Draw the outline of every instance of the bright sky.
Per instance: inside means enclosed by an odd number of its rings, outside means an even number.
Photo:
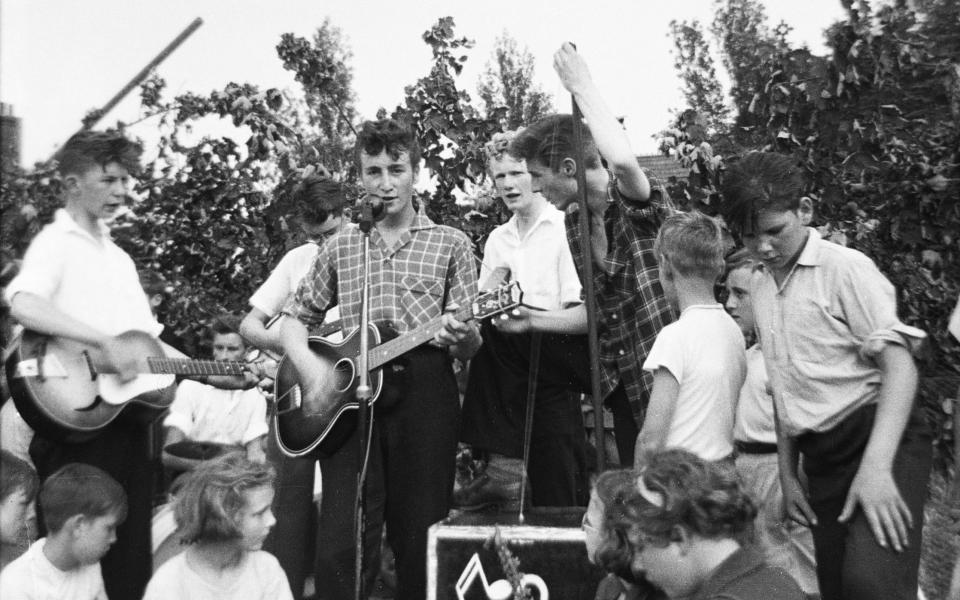
[[[45,158],[77,128],[88,110],[102,106],[193,19],[201,16],[205,24],[157,69],[168,84],[168,94],[189,91],[205,94],[232,81],[295,90],[299,87],[278,59],[274,48],[285,31],[309,38],[327,15],[345,33],[353,52],[354,85],[361,117],[372,117],[380,106],[392,109],[403,100],[403,88],[429,72],[431,51],[419,36],[442,16],[454,16],[458,35],[476,40],[458,85],[476,98],[476,83],[498,35],[506,30],[536,56],[536,78],[561,110],[569,110],[569,99],[552,70],[552,54],[564,40],[574,41],[589,63],[595,80],[615,113],[623,115],[636,153],[655,153],[654,135],[669,123],[671,109],[683,107],[667,30],[670,20],[698,19],[707,24],[713,19],[712,0],[549,0],[486,0],[467,2],[451,0],[338,0],[276,0],[272,2],[243,0],[0,0],[0,100],[14,106],[14,114],[22,119],[22,161],[25,166]],[[823,29],[843,15],[839,0],[766,0],[767,13],[772,25],[783,19],[793,27],[792,41],[822,52]],[[139,95],[136,90],[100,123],[133,122],[139,117]],[[150,138],[145,128],[134,133]]]

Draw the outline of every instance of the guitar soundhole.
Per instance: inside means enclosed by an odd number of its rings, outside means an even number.
[[[339,360],[335,365],[334,370],[337,392],[347,392],[351,387],[356,375],[353,362],[345,358]]]

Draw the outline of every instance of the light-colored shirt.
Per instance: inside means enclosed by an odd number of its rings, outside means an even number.
[[[485,246],[479,281],[484,286],[491,274],[498,268],[506,268],[510,274],[510,280],[518,282],[523,292],[523,303],[531,306],[547,310],[554,310],[581,303],[581,284],[567,243],[563,212],[548,204],[541,211],[536,221],[524,235],[520,236],[518,220],[516,215],[490,232]]]
[[[642,368],[652,373],[661,368],[667,369],[679,383],[678,396],[664,447],[676,447],[685,449],[705,460],[721,460],[732,454],[734,417],[737,398],[746,374],[745,343],[741,330],[720,304],[688,306],[678,320],[665,326],[658,335]]]
[[[258,309],[268,316],[272,317],[280,313],[285,304],[297,289],[300,282],[309,271],[318,253],[320,246],[312,241],[301,245],[287,252],[273,270],[270,275],[251,297],[248,303],[253,307]],[[339,318],[339,311],[336,306],[327,311],[325,322],[333,322]]]
[[[4,600],[107,600],[99,562],[64,571],[52,564],[42,551],[47,538],[41,538],[32,544],[25,554],[12,562],[0,572],[0,597]]]
[[[734,439],[740,441],[776,444],[776,435],[773,398],[769,390],[769,382],[760,345],[752,345],[746,352],[746,377],[739,394],[734,429]]]
[[[216,584],[205,579],[191,567],[187,558],[187,552],[183,552],[168,560],[158,569],[149,582],[143,600],[292,600],[293,597],[285,574],[274,556],[264,551],[247,552],[235,570],[234,576],[228,582]]]
[[[760,266],[753,275],[751,293],[758,332],[780,419],[789,435],[828,431],[860,407],[875,402],[881,382],[881,372],[875,360],[886,344],[899,344],[914,352],[926,336],[922,330],[902,324],[897,315],[895,289],[870,259],[860,252],[823,240],[816,230],[808,228],[809,236],[795,265],[778,288],[772,273]]]
[[[233,390],[221,389],[191,380],[184,380],[179,385],[168,415],[164,420],[164,426],[175,427],[183,432],[189,440],[234,445],[244,445],[268,433],[265,399],[257,388],[245,390]]]
[[[133,329],[157,335],[163,330],[152,314],[132,259],[110,240],[107,226],[100,222],[102,235],[98,240],[81,228],[63,208],[56,212],[54,221],[43,229],[31,243],[24,257],[21,269],[5,290],[5,297],[9,303],[17,293],[26,292],[35,294],[51,302],[62,312],[108,335],[114,335]]]

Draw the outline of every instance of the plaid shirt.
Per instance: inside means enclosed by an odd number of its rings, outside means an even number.
[[[651,201],[641,204],[622,197],[612,176],[608,191],[611,202],[605,211],[604,218],[610,250],[605,259],[606,271],[594,265],[593,273],[596,299],[602,393],[606,398],[622,381],[638,426],[642,426],[653,381],[652,375],[643,371],[642,365],[659,331],[675,319],[675,314],[664,296],[653,246],[661,221],[661,212],[671,210],[670,203],[658,180],[648,174],[651,188]],[[566,215],[567,235],[574,261],[582,281],[584,270],[584,253],[581,247],[577,211]]]
[[[438,225],[419,212],[410,227],[394,245],[388,247],[375,226],[370,233],[370,320],[404,334],[442,315],[445,307],[455,303],[461,307],[471,305],[477,294],[477,276],[469,239],[460,231],[450,227]],[[362,264],[363,234],[356,225],[351,225],[340,234],[331,239],[320,249],[312,266],[283,312],[298,319],[310,327],[320,326],[328,308],[340,305],[343,331],[349,332],[359,327],[362,287]]]

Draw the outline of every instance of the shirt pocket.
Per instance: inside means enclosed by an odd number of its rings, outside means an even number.
[[[797,300],[785,314],[786,320],[787,342],[791,358],[795,361],[816,364],[826,367],[844,365],[849,362],[851,354],[855,355],[859,345],[842,316],[835,315],[829,303],[817,299],[805,298]]]
[[[408,274],[403,276],[400,281],[401,306],[410,327],[416,327],[435,317],[439,317],[443,311],[444,280]]]

